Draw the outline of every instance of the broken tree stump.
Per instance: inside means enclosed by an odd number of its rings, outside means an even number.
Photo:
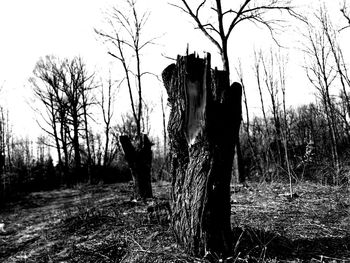
[[[134,199],[144,199],[153,197],[152,191],[151,180],[152,152],[151,147],[153,145],[145,133],[142,137],[137,139],[136,147],[133,145],[129,137],[125,135],[120,136],[120,142],[122,146],[125,156],[126,160],[131,171],[132,176],[134,184]]]
[[[230,200],[230,184],[235,145],[238,139],[241,120],[241,98],[242,88],[239,83],[234,83],[230,86],[228,72],[211,69],[209,52],[204,59],[199,58],[194,54],[178,57],[176,64],[169,65],[162,73],[164,84],[168,94],[171,111],[169,118],[168,129],[170,144],[171,171],[173,179],[172,186],[172,227],[180,244],[190,253],[196,256],[215,255],[222,258],[228,256],[232,250],[232,238],[230,217],[231,213]]]

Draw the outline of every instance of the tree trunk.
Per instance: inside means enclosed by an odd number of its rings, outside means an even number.
[[[193,54],[178,58],[176,64],[169,65],[162,73],[163,81],[168,93],[171,110],[168,127],[170,146],[171,172],[173,177],[172,188],[172,226],[178,240],[188,252],[196,256],[215,255],[222,257],[229,255],[232,250],[232,238],[230,218],[231,213],[230,200],[230,184],[235,145],[238,139],[241,119],[241,97],[242,89],[240,83],[229,84],[229,77],[226,71],[210,70],[210,54],[204,59],[200,59]]]
[[[5,124],[5,120],[3,112],[3,110],[0,106],[1,115],[0,118],[0,176],[2,175],[4,171],[5,161]]]
[[[132,174],[133,179],[134,183],[134,198],[139,199],[152,198],[151,173],[152,156],[152,152],[151,148],[153,144],[150,141],[144,133],[143,138],[139,138],[136,148],[132,144],[128,136],[120,136],[120,142],[122,146],[127,161]]]
[[[246,182],[246,178],[244,164],[241,147],[240,141],[241,140],[237,139],[236,148],[237,159],[238,171],[238,179],[239,183],[244,184],[245,186]]]
[[[69,183],[77,183],[80,179],[81,181],[81,157],[80,153],[79,134],[79,124],[78,115],[77,111],[75,106],[75,108],[73,108],[72,118],[73,132],[73,138],[72,142],[74,151],[74,171],[73,178],[70,179],[73,180]]]
[[[107,123],[105,129],[105,145],[103,161],[103,166],[106,167],[110,165],[110,158],[111,160],[109,153],[109,138],[110,128],[109,123]]]
[[[88,104],[87,99],[85,94],[86,90],[84,89],[80,92],[82,92],[82,96],[83,104],[82,103],[83,109],[83,114],[84,120],[83,118],[84,124],[84,130],[86,138],[87,156],[87,171],[88,181],[90,184],[92,179],[91,176],[91,169],[92,161],[90,145],[90,141],[88,127],[88,117],[87,108]]]
[[[67,178],[69,167],[69,159],[67,138],[68,134],[67,135],[68,130],[67,125],[67,117],[63,111],[61,114],[60,112],[60,130],[61,142],[63,151],[64,159],[64,164],[61,160],[61,167],[62,165],[61,174],[61,178],[62,182],[61,183],[63,182],[63,178],[67,179],[66,176]],[[61,159],[62,161],[62,157],[60,157]]]

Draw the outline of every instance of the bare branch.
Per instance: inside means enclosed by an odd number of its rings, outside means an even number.
[[[178,59],[167,56],[166,55],[162,53],[161,55],[165,58],[170,60],[175,61]]]
[[[141,136],[142,104],[142,76],[149,73],[141,71],[141,59],[142,55],[141,52],[147,45],[155,44],[154,41],[157,37],[145,41],[141,38],[143,35],[143,29],[150,17],[150,12],[139,13],[137,9],[137,5],[135,0],[125,0],[127,7],[124,11],[118,7],[114,8],[113,16],[107,19],[111,27],[112,34],[95,31],[101,36],[107,40],[116,48],[116,51],[107,51],[110,55],[118,60],[122,66],[124,73],[127,87],[128,87],[131,109],[134,120],[137,126],[137,132],[138,136]],[[133,84],[131,74],[136,78],[135,84]],[[128,53],[126,48],[131,48],[132,54]],[[114,24],[114,20],[119,26],[118,31]],[[137,96],[134,97],[134,90],[137,90]]]
[[[264,4],[255,3],[258,1],[246,0],[241,0],[241,5],[235,10],[231,8],[227,10],[223,10],[221,0],[214,0],[212,6],[206,7],[210,10],[213,10],[216,14],[215,21],[208,21],[204,23],[202,19],[199,16],[200,10],[202,10],[207,2],[204,0],[199,2],[195,7],[190,7],[190,0],[181,0],[182,6],[171,4],[173,6],[179,9],[191,17],[196,24],[196,29],[200,29],[203,33],[219,50],[222,59],[224,71],[225,70],[229,72],[228,41],[230,36],[234,28],[240,23],[246,21],[251,22],[257,26],[262,25],[267,28],[276,44],[281,47],[275,35],[276,32],[279,28],[282,29],[281,24],[285,22],[284,18],[271,18],[270,13],[279,11],[282,14],[286,14],[305,22],[305,18],[303,17],[295,11],[295,7],[291,6],[291,0],[266,0]],[[226,18],[230,18],[230,20],[226,21]],[[228,24],[224,23],[224,20],[229,23]]]
[[[116,42],[119,42],[131,48],[132,49],[134,49],[134,46],[128,42],[124,40],[120,39],[118,34],[116,34],[116,37],[112,37],[114,36],[101,32],[103,31],[99,31],[95,29],[94,28],[95,33],[102,37],[105,37],[103,38],[110,40],[108,41],[112,41],[115,45]]]
[[[203,0],[203,1],[197,8],[196,13],[196,17],[200,16],[199,15],[199,12],[201,8],[202,8],[206,1],[207,0]]]
[[[157,44],[153,41],[155,40],[159,38],[160,37],[155,37],[151,39],[146,41],[142,44],[139,46],[139,50],[143,49],[145,46],[151,45],[155,45]]]
[[[203,27],[208,29],[209,30],[216,32],[220,37],[220,32],[212,25],[214,24],[208,23],[206,24],[204,24]]]
[[[348,25],[345,26],[338,31],[340,31],[350,27],[350,14],[348,10],[346,5],[346,1],[344,0],[343,5],[343,6],[340,10],[343,15],[343,16],[346,20],[348,24]]]
[[[228,38],[231,33],[233,29],[237,24],[237,22],[242,14],[243,14],[244,9],[245,9],[250,2],[252,0],[245,0],[245,1],[239,9],[236,14],[236,16],[232,21],[228,29],[228,31],[225,37],[227,40]]]
[[[218,41],[216,40],[211,36],[203,25],[198,16],[195,15],[193,11],[188,4],[186,0],[181,0],[185,6],[186,8],[186,9],[182,7],[172,4],[171,5],[178,8],[188,14],[194,19],[197,24],[198,27],[211,42],[218,48],[221,53],[222,49],[222,48]]]

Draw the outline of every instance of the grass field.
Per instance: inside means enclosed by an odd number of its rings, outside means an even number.
[[[176,245],[174,237],[169,227],[166,213],[153,214],[148,209],[169,200],[170,183],[155,183],[153,187],[156,198],[145,202],[134,202],[130,199],[132,188],[130,184],[122,184],[87,186],[82,185],[73,189],[65,189],[53,191],[32,193],[9,204],[0,211],[0,222],[5,224],[5,232],[0,234],[0,262],[203,262],[186,254]],[[348,189],[304,183],[295,186],[296,198],[288,198],[288,185],[268,183],[264,184],[252,184],[247,188],[232,185],[232,226],[234,230],[235,242],[233,262],[350,262],[350,199]]]

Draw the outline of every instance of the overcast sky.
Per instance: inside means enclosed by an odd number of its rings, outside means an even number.
[[[40,57],[51,54],[62,57],[82,56],[90,68],[104,74],[117,62],[107,55],[107,47],[101,43],[94,32],[94,28],[104,29],[104,19],[111,6],[116,6],[119,0],[0,0],[0,84],[3,88],[0,94],[0,104],[9,109],[12,123],[16,132],[38,133],[38,129],[35,123],[34,115],[29,105],[32,94],[28,78],[32,76],[33,68]],[[151,38],[159,35],[158,45],[148,48],[144,56],[143,69],[159,75],[163,68],[172,62],[161,55],[175,58],[177,54],[184,54],[188,42],[191,50],[200,52],[208,51],[212,53],[213,66],[221,66],[220,58],[213,46],[198,30],[194,30],[192,21],[177,9],[171,6],[165,0],[139,0],[140,9],[152,11],[145,33]],[[263,49],[276,48],[267,31],[257,28],[250,24],[241,25],[233,33],[230,44],[231,69],[241,60],[249,86],[247,90],[251,111],[258,111],[259,105],[256,94],[257,90],[252,80],[253,76],[250,70],[253,64],[253,55],[254,49]],[[277,37],[286,48],[284,52],[288,53],[289,61],[287,68],[287,104],[300,104],[313,100],[311,95],[314,91],[310,85],[302,68],[304,61],[303,55],[300,51],[300,32],[292,27],[285,27],[285,32]],[[148,84],[145,89],[147,100],[154,100],[154,105],[158,104],[162,86],[157,80],[148,80]],[[319,1],[315,0],[302,1],[294,0],[295,5],[299,5],[302,13],[309,14],[319,5]],[[342,22],[339,10],[341,1],[327,1],[327,5],[336,23]],[[344,30],[342,37],[343,43],[349,43],[350,30]],[[118,72],[112,72],[112,77],[116,79],[122,79]],[[160,117],[159,108],[155,106],[154,112],[156,116]],[[122,109],[128,106],[120,102]],[[181,1],[170,0],[174,3]]]

